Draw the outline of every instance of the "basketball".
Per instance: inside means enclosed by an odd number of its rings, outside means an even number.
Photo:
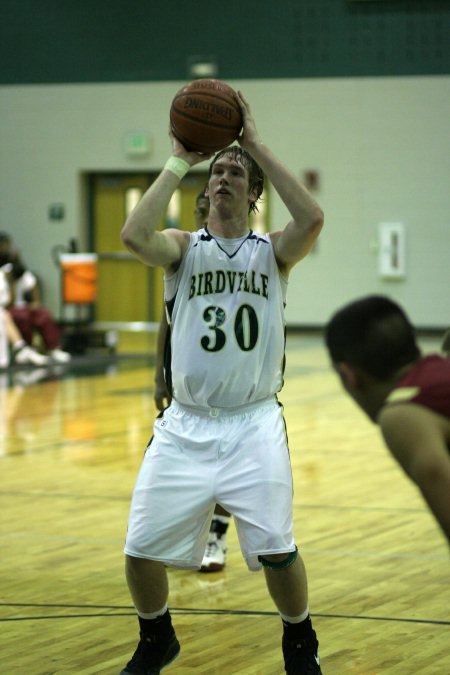
[[[198,79],[188,84],[178,91],[172,102],[170,110],[170,121],[172,132],[184,146],[187,150],[206,153],[216,152],[228,146],[239,136],[242,126],[242,116],[236,93],[228,84],[216,79]]]

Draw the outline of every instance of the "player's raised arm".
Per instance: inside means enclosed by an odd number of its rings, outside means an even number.
[[[240,145],[248,151],[260,166],[280,196],[290,213],[292,218],[284,230],[271,234],[279,266],[287,272],[293,265],[306,256],[311,249],[323,226],[324,218],[322,210],[299,179],[286,167],[260,139],[249,105],[242,93],[238,92],[239,99],[243,115],[243,133],[239,140]]]
[[[183,255],[189,237],[188,233],[173,229],[158,231],[157,228],[166,212],[170,199],[183,177],[192,166],[208,158],[208,156],[186,151],[182,144],[171,134],[173,154],[166,163],[165,167],[144,195],[127,219],[121,233],[121,238],[126,247],[143,262],[151,266],[162,266],[166,268],[177,265]]]

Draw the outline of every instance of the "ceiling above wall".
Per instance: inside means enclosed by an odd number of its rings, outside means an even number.
[[[192,64],[214,64],[216,76],[225,79],[239,79],[448,74],[450,67],[450,0],[367,0],[360,2],[344,0],[229,0],[225,3],[214,3],[209,0],[182,3],[177,0],[126,0],[3,0],[0,27],[0,84],[21,84],[192,80]]]

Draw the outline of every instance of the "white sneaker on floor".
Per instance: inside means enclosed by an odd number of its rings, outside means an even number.
[[[222,571],[225,565],[226,551],[226,538],[224,534],[221,538],[218,538],[216,533],[209,532],[207,543],[201,566],[200,572],[215,572]]]
[[[32,365],[43,366],[48,364],[50,360],[47,356],[43,355],[36,351],[32,348],[28,346],[24,346],[15,353],[14,358],[15,363],[22,365]]]
[[[49,355],[52,361],[55,361],[59,363],[66,363],[70,361],[71,359],[71,354],[58,348],[55,348],[49,352]]]

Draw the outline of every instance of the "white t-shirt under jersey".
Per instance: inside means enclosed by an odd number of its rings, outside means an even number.
[[[284,309],[288,282],[280,275],[270,237],[251,232],[241,239],[225,239],[213,237],[205,228],[191,234],[189,247],[177,272],[165,280],[165,299],[170,309],[171,337],[171,373],[173,396],[181,404],[202,409],[217,408],[233,408],[263,400],[279,391],[283,384],[285,344],[285,328]]]
[[[20,308],[25,307],[28,303],[26,299],[26,294],[32,290],[37,284],[37,279],[35,275],[30,271],[26,270],[21,277],[14,282],[15,306]]]

